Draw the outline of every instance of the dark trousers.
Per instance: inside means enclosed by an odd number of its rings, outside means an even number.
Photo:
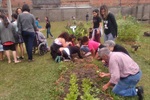
[[[47,28],[47,38],[49,38],[49,34],[52,38],[53,36],[50,29],[51,28]]]
[[[32,55],[33,43],[35,38],[35,34],[36,33],[32,32],[23,31],[22,33],[22,37],[23,37],[26,48],[26,49],[28,56],[28,60],[32,60],[33,59]]]

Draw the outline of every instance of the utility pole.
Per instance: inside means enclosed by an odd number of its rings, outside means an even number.
[[[8,15],[9,20],[11,21],[12,17],[11,19],[12,11],[11,4],[11,0],[7,0],[7,3]]]

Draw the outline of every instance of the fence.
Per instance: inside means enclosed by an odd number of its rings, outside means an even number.
[[[40,9],[32,9],[31,12],[32,13],[36,16],[37,16],[43,21],[44,21],[44,17],[47,16],[48,16],[51,21],[61,21],[70,20],[72,16],[76,17],[77,20],[85,20],[85,17],[88,11],[89,15],[89,19],[92,19],[92,10],[96,8],[88,7],[81,7],[83,8],[79,7],[78,8],[76,7],[69,7],[67,8],[62,8]],[[109,10],[111,12],[115,15],[119,14],[117,13],[119,12],[124,16],[131,15],[135,17],[139,20],[149,22],[150,24],[150,4],[144,4],[140,5],[131,7],[110,7]]]

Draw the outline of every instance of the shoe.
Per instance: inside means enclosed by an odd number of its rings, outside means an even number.
[[[143,100],[143,92],[144,94],[143,87],[141,86],[136,87],[137,90],[138,100]]]
[[[33,62],[35,60],[33,59],[29,59],[28,62]]]
[[[21,60],[25,58],[22,56],[20,56],[19,59],[21,59]]]

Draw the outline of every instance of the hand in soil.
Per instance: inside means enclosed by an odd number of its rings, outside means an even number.
[[[102,88],[103,91],[107,90],[109,86],[108,84],[105,84]]]

